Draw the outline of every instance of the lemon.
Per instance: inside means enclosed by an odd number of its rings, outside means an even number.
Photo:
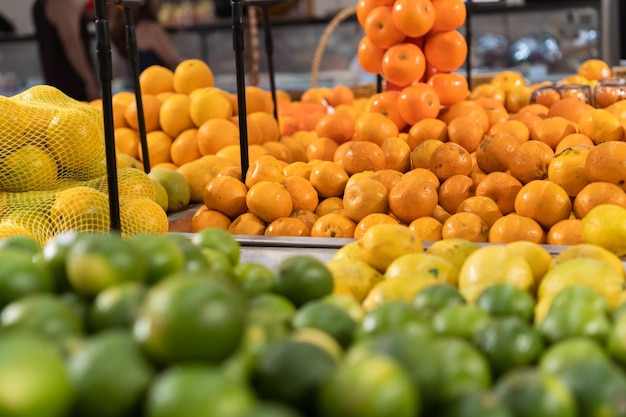
[[[421,240],[408,226],[397,224],[378,224],[369,228],[358,241],[360,247],[362,252],[362,260],[366,262],[381,272],[384,272],[388,266],[393,260],[404,254],[424,251]]]
[[[510,250],[520,255],[525,258],[532,270],[535,283],[535,286],[538,286],[541,280],[550,268],[552,261],[552,257],[549,251],[542,246],[536,243],[528,241],[516,241],[506,244],[506,247]]]
[[[363,301],[362,305],[364,310],[368,311],[372,310],[385,303],[391,301],[402,301],[411,302],[420,291],[430,286],[440,284],[440,281],[435,278],[431,275],[427,273],[422,273],[411,276],[400,276],[393,279],[380,281],[371,289],[367,296]]]
[[[483,291],[491,285],[507,282],[529,292],[533,290],[534,283],[533,272],[527,261],[521,256],[501,245],[481,247],[468,256],[460,271],[458,284],[460,292],[470,304],[475,302]]]
[[[109,204],[107,196],[103,193],[90,187],[82,186],[78,186],[61,191],[58,193],[51,208],[50,215],[52,221],[58,232],[69,230],[86,231],[105,231],[109,229],[110,225],[110,219]]]
[[[404,276],[410,277],[422,273],[427,273],[431,275],[441,283],[445,283],[453,285],[457,285],[459,270],[453,264],[444,258],[434,255],[426,253],[410,253],[396,258],[387,268],[384,275],[386,279],[393,279]]]
[[[607,249],[600,246],[588,243],[583,243],[574,245],[567,248],[555,256],[552,263],[552,267],[569,260],[580,258],[595,258],[609,263],[616,271],[622,275],[624,275],[624,268],[619,257]]]
[[[583,228],[583,236],[586,242],[600,246],[610,251],[618,256],[622,256],[626,255],[626,208],[617,205],[609,204],[601,204],[590,210],[582,220]]]
[[[31,145],[25,145],[9,155],[4,159],[0,173],[0,186],[3,191],[17,192],[50,190],[55,187],[57,180],[57,164],[50,154],[39,146]]]
[[[183,175],[177,171],[165,168],[157,168],[150,171],[148,175],[152,180],[161,184],[166,190],[168,198],[168,212],[172,212],[181,210],[187,208],[190,202],[191,190],[189,184]]]
[[[383,280],[383,275],[377,270],[365,262],[346,258],[347,259],[332,259],[326,262],[326,266],[332,274],[334,283],[333,293],[338,294],[348,294],[354,297],[357,301],[362,302],[374,285]]]
[[[350,259],[361,260],[362,258],[361,252],[362,252],[361,248],[357,240],[349,243],[343,246],[336,251],[332,258],[333,259]]]
[[[433,242],[426,250],[427,253],[439,256],[449,261],[459,269],[460,269],[468,256],[480,247],[477,243],[465,239],[455,238],[448,239],[445,239]]]
[[[155,201],[163,210],[163,211],[167,212],[167,210],[169,203],[167,192],[165,188],[159,183],[155,181],[152,182],[154,182],[155,190]]]

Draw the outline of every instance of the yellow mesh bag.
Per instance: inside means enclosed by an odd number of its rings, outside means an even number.
[[[13,235],[23,235],[33,237],[42,244],[58,233],[69,230],[86,231],[105,231],[110,229],[110,217],[104,136],[103,117],[101,111],[87,104],[72,99],[53,86],[39,85],[12,97],[0,96],[0,238]],[[123,168],[118,170],[118,183],[122,234],[127,237],[137,233],[165,233],[168,229],[167,215],[155,201],[156,193],[154,184],[147,174],[137,168]]]

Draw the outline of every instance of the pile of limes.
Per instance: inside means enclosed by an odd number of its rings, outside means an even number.
[[[626,307],[590,285],[561,285],[538,321],[535,273],[555,289],[565,278],[554,278],[556,266],[542,270],[536,262],[525,269],[501,253],[458,240],[423,248],[422,242],[407,239],[406,230],[397,229],[382,241],[371,236],[342,250],[327,264],[311,255],[288,255],[274,268],[240,259],[240,244],[224,229],[210,228],[194,234],[136,235],[125,239],[114,233],[62,233],[41,247],[34,239],[14,236],[0,240],[0,416],[13,417],[388,417],[545,417],[626,416]],[[528,246],[500,247],[524,259],[542,259]],[[615,272],[605,261],[595,260],[597,283]],[[582,272],[589,270],[571,252],[554,261],[561,266],[573,261]],[[518,279],[497,280],[498,267],[517,268]],[[382,282],[399,282],[388,290],[373,289]],[[488,259],[495,271],[480,265]]]

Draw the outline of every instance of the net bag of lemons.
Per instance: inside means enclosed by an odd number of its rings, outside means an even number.
[[[96,232],[110,230],[110,222],[103,119],[102,112],[97,108],[73,99],[52,86],[38,85],[12,97],[0,96],[0,238],[16,235],[31,236],[42,244],[57,234],[69,230]],[[121,230],[123,237],[141,233],[165,233],[168,229],[167,215],[155,200],[156,194],[154,183],[143,171],[135,168],[120,168],[118,174]]]

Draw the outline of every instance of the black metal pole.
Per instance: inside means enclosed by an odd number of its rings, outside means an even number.
[[[245,179],[249,165],[246,104],[245,89],[244,44],[243,8],[241,0],[232,0],[231,4],[232,10],[233,44],[235,55],[238,110],[238,121],[240,132],[240,152],[242,175],[242,180],[246,180]]]
[[[471,80],[472,66],[471,62],[472,50],[472,30],[471,19],[473,12],[473,0],[466,0],[466,20],[465,22],[467,50],[466,65],[466,76],[469,88],[472,88]]]
[[[273,40],[271,28],[270,18],[269,7],[265,6],[262,7],[263,13],[265,36],[265,45],[268,64],[268,71],[271,94],[274,105],[274,109],[273,113],[276,120],[278,123],[278,114],[276,93],[275,76],[275,72],[273,58]]]
[[[383,78],[381,74],[377,74],[376,77],[376,93],[381,93],[383,88]]]
[[[149,151],[147,141],[147,135],[145,123],[145,117],[143,105],[141,89],[139,79],[139,61],[136,36],[133,21],[133,12],[131,8],[122,5],[124,11],[125,27],[126,45],[128,58],[128,62],[134,89],[137,112],[138,126],[140,143],[142,151],[142,159],[145,173],[150,173],[150,166]]]
[[[121,229],[117,175],[116,154],[114,136],[114,132],[111,85],[112,81],[112,65],[110,43],[106,10],[106,0],[95,0],[94,9],[96,18],[95,22],[96,38],[97,71],[101,89],[103,113],[106,162],[110,215],[110,229],[116,231],[120,231]]]

